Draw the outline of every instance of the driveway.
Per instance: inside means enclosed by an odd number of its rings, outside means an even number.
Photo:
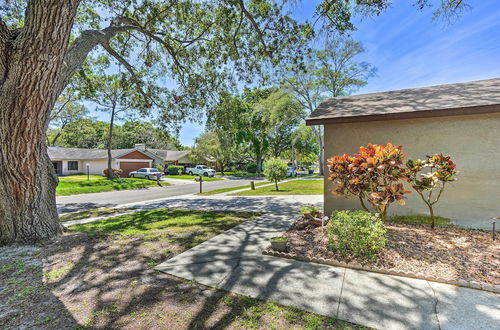
[[[116,191],[87,194],[83,194],[67,196],[60,196],[56,197],[57,206],[59,214],[70,212],[79,211],[104,207],[114,207],[123,204],[138,203],[171,197],[178,197],[193,194],[199,192],[199,183],[187,180],[187,183],[183,184],[176,182],[170,186],[164,187],[158,187],[143,189]],[[256,181],[258,180],[237,179],[203,182],[203,191],[208,191],[225,188],[249,185],[251,181]]]

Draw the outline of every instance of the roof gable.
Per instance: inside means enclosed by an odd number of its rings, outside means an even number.
[[[333,98],[324,100],[305,122],[309,125],[314,125],[331,123],[399,119],[485,113],[490,112],[500,112],[500,78],[462,83],[417,88]]]
[[[115,158],[126,159],[152,159],[152,157],[151,157],[144,152],[140,150],[134,149],[130,150],[128,150],[128,151],[122,154],[115,157]]]

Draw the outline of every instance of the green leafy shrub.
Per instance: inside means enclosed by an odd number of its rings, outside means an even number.
[[[346,210],[342,211],[334,212],[331,220],[327,226],[329,243],[329,248],[334,251],[339,253],[344,256],[350,256],[371,258],[375,258],[380,250],[385,246],[387,239],[385,238],[386,230],[384,224],[377,216],[365,211],[350,211]]]
[[[182,174],[183,170],[184,170],[183,166],[171,165],[168,168],[168,174],[171,175],[177,175]]]
[[[271,158],[265,162],[264,167],[265,165],[264,173],[265,177],[270,181],[274,182],[276,187],[276,191],[280,190],[279,189],[278,184],[279,181],[287,178],[288,170],[288,166],[286,162],[282,160],[275,158]]]
[[[257,173],[257,164],[255,162],[251,162],[247,165],[246,170],[247,172],[252,173]]]

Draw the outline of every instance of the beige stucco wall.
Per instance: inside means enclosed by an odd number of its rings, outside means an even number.
[[[450,218],[458,225],[480,228],[491,228],[491,217],[500,215],[500,113],[489,114],[433,118],[325,125],[325,155],[327,159],[335,155],[356,152],[361,145],[391,143],[403,146],[403,150],[412,158],[422,158],[429,154],[440,153],[451,155],[460,173],[457,181],[448,186],[436,208],[436,214]],[[336,209],[359,209],[359,202],[355,199],[331,195],[332,183],[325,179],[325,212],[329,214]],[[395,203],[390,206],[390,214],[405,214],[426,213],[427,209],[416,193],[411,193],[405,206],[400,206]]]
[[[107,159],[103,159],[101,160],[86,160],[82,161],[83,165],[83,170],[82,172],[86,173],[87,170],[86,167],[87,162],[89,165],[89,173],[92,175],[104,175],[104,169],[108,168]],[[116,167],[116,160],[112,158],[112,167]]]

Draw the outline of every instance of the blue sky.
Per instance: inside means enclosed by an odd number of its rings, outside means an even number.
[[[356,94],[467,81],[500,77],[500,4],[496,1],[470,0],[471,10],[465,12],[459,20],[451,25],[432,20],[432,10],[418,11],[412,4],[414,0],[398,1],[384,13],[377,17],[361,19],[357,25],[358,29],[353,34],[353,39],[362,43],[367,51],[358,59],[370,63],[378,69],[377,76],[371,78],[366,86],[359,90]],[[192,123],[186,123],[179,134],[180,142],[187,146],[192,146],[194,139],[204,130],[203,125]],[[317,0],[303,0],[302,4],[295,9],[297,19],[311,18]]]

